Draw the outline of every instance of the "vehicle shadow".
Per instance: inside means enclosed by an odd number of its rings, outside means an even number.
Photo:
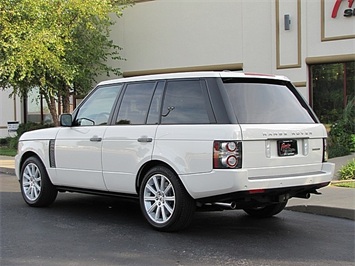
[[[234,240],[243,237],[249,238],[256,237],[275,238],[279,237],[284,239],[286,235],[291,238],[293,233],[294,235],[308,237],[308,232],[307,227],[303,227],[298,220],[303,219],[306,224],[311,220],[317,220],[318,216],[315,215],[303,214],[286,210],[274,217],[263,219],[254,218],[246,214],[243,210],[205,211],[196,211],[193,219],[191,225],[187,228],[181,231],[173,233],[164,233],[158,232],[151,228],[145,220],[141,211],[138,200],[125,199],[119,198],[71,193],[60,194],[54,204],[48,208],[44,208],[41,210],[67,219],[74,220],[81,219],[81,221],[92,222],[97,224],[116,227],[123,227],[128,226],[135,230],[145,232],[146,229],[153,233],[177,235],[190,237],[192,236],[224,240],[229,239]],[[81,218],[85,217],[84,221]]]

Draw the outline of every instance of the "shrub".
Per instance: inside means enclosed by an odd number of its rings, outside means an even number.
[[[12,149],[17,149],[18,138],[16,137],[8,137],[4,138],[1,138],[0,141],[0,145],[4,147],[6,147]]]
[[[337,143],[331,143],[333,144],[329,144],[328,153],[328,157],[331,158],[339,157],[349,155],[350,153],[350,151],[348,147]]]
[[[354,147],[354,143],[353,136],[355,132],[355,105],[354,107],[355,98],[351,99],[343,111],[342,118],[338,122],[333,124],[330,129],[329,136],[329,158],[348,155]]]
[[[29,123],[24,123],[20,124],[17,130],[17,136],[13,137],[9,137],[4,140],[1,140],[1,144],[3,141],[5,146],[6,145],[9,148],[13,149],[17,149],[18,141],[21,135],[26,132],[38,129],[53,127],[53,125],[49,124],[45,124],[45,125],[32,122],[27,122]]]
[[[355,179],[355,159],[354,159],[348,163],[339,170],[339,180],[348,180]]]
[[[24,123],[20,124],[17,130],[17,136],[19,137],[24,133],[30,131],[44,128],[53,127],[53,125],[51,124],[40,124],[32,122],[26,122],[28,123]]]
[[[17,137],[13,137],[13,139],[12,137],[8,145],[8,147],[11,149],[15,149],[16,151],[18,144],[18,139]]]
[[[1,138],[0,141],[0,145],[3,146],[8,146],[12,138],[11,137],[7,137],[5,138]]]
[[[351,152],[355,152],[355,134],[353,134],[351,135],[350,146],[350,150]]]

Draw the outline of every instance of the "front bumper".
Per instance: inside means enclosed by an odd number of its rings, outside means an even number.
[[[17,154],[15,157],[15,173],[17,178],[20,179],[20,159],[21,159],[19,155]]]

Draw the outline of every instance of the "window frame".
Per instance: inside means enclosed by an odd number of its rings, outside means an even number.
[[[238,115],[235,113],[233,105],[230,101],[228,94],[227,89],[224,84],[229,82],[234,83],[242,83],[240,84],[246,83],[253,84],[251,83],[260,84],[267,84],[281,86],[285,86],[292,93],[299,103],[301,107],[305,110],[313,121],[313,123],[320,123],[320,122],[316,115],[310,106],[298,91],[292,84],[291,82],[287,81],[270,79],[258,78],[222,78],[221,80],[223,88],[223,94],[224,102],[228,105],[236,120],[238,124],[278,124],[276,123],[242,123],[238,119]],[[294,124],[302,124],[301,122],[299,123],[291,123]]]
[[[212,101],[211,101],[209,92],[206,79],[204,78],[184,78],[180,79],[167,79],[165,83],[165,86],[162,99],[160,108],[161,110],[159,122],[160,125],[197,125],[195,124],[202,125],[207,123],[195,123],[197,122],[189,123],[162,123],[162,120],[163,108],[166,98],[166,94],[169,82],[179,82],[194,81],[198,81],[201,89],[207,113],[207,116],[209,121],[210,122],[206,124],[216,124],[217,122],[212,106]]]
[[[149,113],[152,100],[154,97],[157,86],[159,81],[157,80],[148,80],[146,81],[142,81],[128,82],[123,84],[123,87],[120,95],[118,99],[114,110],[113,109],[113,113],[111,121],[111,125],[120,126],[133,126],[146,125]],[[154,83],[153,88],[153,92],[149,103],[148,108],[145,119],[143,123],[144,124],[116,124],[120,109],[122,105],[123,99],[129,85],[134,84],[142,84],[144,83]],[[160,110],[161,108],[161,102],[160,104]]]
[[[124,83],[122,90],[118,99],[117,100],[115,108],[113,111],[113,116],[112,116],[110,125],[123,126],[132,126],[147,125],[148,120],[150,113],[152,102],[157,92],[158,87],[159,87],[161,83],[163,87],[162,96],[159,103],[159,117],[155,123],[149,123],[149,125],[193,125],[197,123],[172,123],[163,124],[162,121],[163,105],[164,105],[167,88],[169,82],[174,82],[199,81],[200,86],[202,91],[209,121],[208,125],[209,124],[216,124],[217,122],[212,106],[212,102],[210,98],[210,94],[208,90],[207,81],[203,78],[174,78],[172,79],[167,79],[151,80],[128,82]],[[118,117],[119,111],[121,107],[123,99],[127,89],[128,85],[133,84],[139,84],[142,83],[155,83],[154,85],[152,97],[151,97],[147,113],[144,124],[115,124]],[[199,123],[197,124],[207,124],[205,123]]]
[[[92,96],[96,91],[102,88],[105,88],[117,86],[122,86],[113,103],[107,123],[107,124],[104,125],[107,126],[112,125],[112,120],[114,113],[114,111],[116,108],[117,103],[120,98],[122,94],[123,88],[124,83],[116,83],[112,84],[106,85],[101,85],[97,86],[89,92],[89,94],[84,98],[73,112],[72,114],[73,120],[73,126],[76,127],[81,127],[85,125],[83,125],[77,124],[77,116],[80,110],[83,106]],[[95,126],[99,126],[97,125],[92,125]]]

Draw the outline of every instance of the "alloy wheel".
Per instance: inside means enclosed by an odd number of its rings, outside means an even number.
[[[165,176],[160,174],[155,174],[149,178],[144,188],[144,207],[146,212],[150,219],[156,223],[160,224],[165,223],[171,218],[174,212],[176,201],[175,195],[175,191],[173,186],[169,179]]]
[[[28,200],[32,201],[36,201],[38,198],[40,194],[41,190],[41,182],[42,176],[41,178],[41,173],[37,165],[33,163],[29,163],[25,168],[23,172],[22,181],[22,186],[24,193],[24,194]]]

